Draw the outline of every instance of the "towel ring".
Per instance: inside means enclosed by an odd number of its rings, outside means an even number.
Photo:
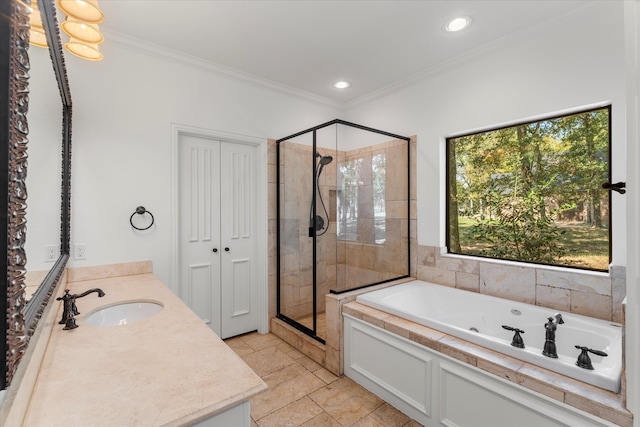
[[[130,222],[131,226],[137,230],[143,231],[148,229],[154,224],[155,220],[153,214],[142,206],[138,206],[135,211],[131,216],[130,218]],[[151,222],[147,227],[143,228],[136,227],[133,223],[133,216],[137,214],[142,215],[146,213],[148,213],[151,217]]]

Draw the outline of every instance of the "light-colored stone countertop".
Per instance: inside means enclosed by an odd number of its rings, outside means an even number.
[[[127,425],[164,426],[189,425],[232,407],[267,389],[266,384],[166,286],[153,273],[67,283],[71,293],[79,294],[92,288],[100,288],[107,294],[100,299],[95,292],[75,301],[81,314],[76,315],[77,329],[63,330],[63,325],[56,325],[52,333],[24,422],[24,426],[123,426]],[[125,326],[93,326],[83,323],[84,316],[101,307],[133,300],[148,300],[162,303],[165,307],[152,317]],[[53,300],[60,307],[56,308],[58,321],[62,314],[62,302]]]

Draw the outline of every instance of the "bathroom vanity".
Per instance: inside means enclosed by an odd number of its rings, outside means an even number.
[[[105,292],[104,298],[92,293],[76,301],[79,313],[75,318],[78,328],[63,331],[64,325],[58,324],[62,314],[62,302],[53,300],[53,328],[24,419],[24,426],[136,425],[175,426],[195,425],[202,426],[250,426],[250,398],[267,388],[266,384],[165,285],[152,272],[88,280],[70,271],[67,284],[58,289],[58,297],[68,288],[72,294],[79,294],[96,287]],[[161,305],[162,309],[146,318],[124,325],[92,326],[84,319],[102,308],[132,301],[145,301]]]

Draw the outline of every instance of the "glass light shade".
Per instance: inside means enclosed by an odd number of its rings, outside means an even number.
[[[30,44],[40,47],[44,48],[48,47],[46,36],[43,28],[32,25],[29,32],[30,33],[29,40]]]
[[[96,61],[100,60],[104,57],[99,50],[98,44],[84,42],[84,41],[71,38],[69,42],[65,43],[65,48],[71,53],[79,57],[84,59]]]
[[[99,8],[97,0],[57,0],[57,6],[67,15],[84,22],[96,24],[101,22],[104,20],[104,16],[102,12]]]
[[[40,47],[46,48],[48,46],[44,29],[39,9],[38,9],[36,0],[34,1],[30,9],[29,18],[30,33],[29,40],[30,44]]]
[[[99,29],[97,24],[90,24],[79,21],[69,16],[61,25],[64,32],[72,38],[95,44],[103,42],[104,38]]]
[[[43,28],[43,25],[41,17],[40,12],[35,1],[33,1],[31,9],[29,15],[29,22],[30,26],[34,26],[38,27]]]

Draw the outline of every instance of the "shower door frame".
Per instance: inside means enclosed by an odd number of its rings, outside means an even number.
[[[317,236],[313,231],[312,268],[312,329],[281,313],[281,191],[280,186],[281,180],[280,143],[312,132],[312,153],[316,153],[316,131],[334,125],[343,125],[397,139],[405,140],[407,144],[407,234],[407,274],[397,277],[340,291],[331,289],[328,291],[334,295],[361,289],[404,278],[410,277],[411,267],[410,218],[411,214],[411,177],[410,173],[411,157],[410,137],[403,136],[339,119],[335,119],[328,122],[296,133],[280,139],[276,140],[276,246],[276,278],[277,282],[276,291],[277,312],[276,317],[321,343],[325,345],[325,339],[317,335],[317,268],[316,264],[317,258]],[[312,204],[316,207],[316,193],[315,188],[312,194]],[[314,161],[313,171],[314,177],[318,168]]]

